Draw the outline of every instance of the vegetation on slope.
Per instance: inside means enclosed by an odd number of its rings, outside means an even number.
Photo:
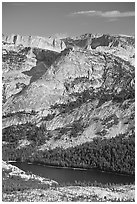
[[[113,171],[121,173],[134,174],[135,172],[135,138],[134,131],[126,137],[126,135],[124,134],[119,135],[114,138],[108,139],[94,138],[92,142],[87,142],[78,146],[65,149],[57,147],[58,148],[41,151],[37,149],[38,146],[44,144],[48,138],[49,134],[44,127],[38,127],[29,123],[28,124],[15,126],[3,129],[3,141],[7,142],[3,147],[3,159],[5,160],[28,161],[46,164],[63,166],[72,167],[93,168],[97,168],[102,170]],[[23,140],[22,139],[30,141],[30,144],[21,148],[18,148],[19,144],[19,140]]]

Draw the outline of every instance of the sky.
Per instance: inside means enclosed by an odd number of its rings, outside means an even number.
[[[78,36],[85,33],[116,34],[134,35],[135,31],[135,2],[2,2],[2,33],[7,35],[8,34],[30,35],[37,36],[44,36],[46,37],[53,36],[56,34],[64,34],[70,36]]]

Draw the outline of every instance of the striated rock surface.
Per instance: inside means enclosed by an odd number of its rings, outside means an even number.
[[[58,147],[66,148],[70,146],[75,146],[88,141],[92,141],[94,137],[105,137],[107,138],[114,137],[119,134],[123,134],[130,135],[134,129],[134,95],[135,87],[134,46],[134,38],[125,36],[95,35],[91,34],[87,34],[75,39],[67,38],[60,40],[65,43],[64,50],[59,53],[53,49],[51,50],[46,47],[42,38],[37,38],[33,41],[24,38],[12,36],[8,38],[4,37],[3,54],[3,114],[3,128],[19,124],[24,124],[28,122],[35,124],[38,126],[44,125],[51,135],[39,149],[43,150],[49,147],[53,148]],[[20,46],[21,41],[25,43]]]
[[[128,61],[134,65],[134,61],[135,55],[134,56],[135,50],[135,41],[134,37],[130,36],[118,35],[113,36],[108,34],[86,34],[76,38],[68,38],[70,37],[63,39],[67,47],[80,47],[86,49],[86,48],[91,49],[95,49],[99,51],[107,52],[108,53],[112,53],[112,54],[120,57]]]
[[[59,53],[49,50],[44,50],[39,48],[35,48],[19,46],[15,46],[13,50],[10,46],[7,49],[3,48],[2,62],[3,72],[3,93],[6,101],[11,95],[16,95],[14,94],[18,93],[30,83],[30,79],[32,81],[38,79],[42,74],[46,72],[47,68],[48,67],[54,62],[57,57],[58,57]]]
[[[38,48],[51,50],[59,52],[64,49],[65,49],[65,44],[61,40],[54,38],[47,38],[35,36],[25,36],[15,35],[14,34],[7,36],[3,35],[2,38],[3,43],[7,45],[8,44],[17,45],[15,46],[19,45],[23,45],[25,47],[36,47]]]
[[[67,165],[68,160],[73,167],[76,163],[82,167],[86,164],[88,168],[94,167],[94,158],[98,168],[119,172],[134,173],[134,143],[135,121],[135,40],[133,37],[120,35],[116,36],[97,34],[86,34],[75,38],[45,38],[28,36],[24,37],[17,35],[3,36],[2,53],[2,76],[3,88],[2,92],[3,112],[2,124],[3,128],[3,159],[8,160],[39,162],[48,162],[49,164],[62,165]],[[113,185],[105,186],[87,185],[59,186],[57,182],[34,175],[23,171],[4,161],[2,164],[3,168],[2,196],[3,201],[17,202],[20,201],[34,202],[61,201],[87,201],[91,202],[102,201],[135,201],[135,185]]]

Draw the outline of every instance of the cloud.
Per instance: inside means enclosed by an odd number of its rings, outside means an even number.
[[[97,11],[92,10],[90,11],[81,11],[75,12],[71,14],[72,16],[79,15],[93,16],[97,16],[107,18],[116,18],[114,19],[121,17],[128,17],[135,16],[135,12],[134,11],[122,12],[116,10],[112,11],[105,11],[107,12]]]

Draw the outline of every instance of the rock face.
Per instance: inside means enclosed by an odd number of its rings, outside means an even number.
[[[22,90],[23,87],[27,86],[30,82],[39,78],[55,60],[58,57],[59,53],[51,50],[46,50],[34,47],[25,47],[21,45],[15,46],[13,48],[11,44],[7,45],[3,45],[2,65],[3,67],[3,85],[4,85],[3,89],[3,93],[6,100],[12,95],[14,95]],[[18,86],[19,83],[23,85],[24,86]]]
[[[66,38],[61,40],[57,47],[56,40],[47,41],[43,38],[21,37],[19,36],[3,37],[3,82],[4,88],[3,94],[4,98],[3,111],[3,128],[19,124],[24,124],[28,122],[34,123],[39,126],[44,125],[50,133],[51,139],[47,140],[40,149],[50,147],[54,148],[59,146],[68,148],[67,147],[80,144],[88,141],[92,141],[94,137],[105,137],[107,138],[114,137],[119,134],[123,134],[130,135],[134,128],[134,93],[135,89],[134,84],[135,75],[134,58],[134,38],[122,36],[98,35],[87,34],[75,39]],[[55,49],[51,49],[46,45],[49,43]]]
[[[99,50],[105,52],[112,53],[113,55],[120,56],[121,58],[131,62],[134,63],[135,41],[134,37],[120,35],[116,36],[107,35],[105,34],[101,35],[97,34],[96,35],[92,34],[86,34],[84,35],[83,35],[74,39],[70,38],[67,38],[63,39],[67,47],[80,47],[86,49],[87,47],[90,49],[95,49],[99,51]]]
[[[23,36],[17,35],[11,34],[13,35],[7,36],[3,35],[2,38],[3,43],[12,44],[16,45],[16,46],[21,44],[22,45],[25,47],[38,47],[38,48],[51,50],[59,52],[64,49],[65,49],[65,45],[64,42],[58,39],[52,38],[47,38],[35,36]]]

